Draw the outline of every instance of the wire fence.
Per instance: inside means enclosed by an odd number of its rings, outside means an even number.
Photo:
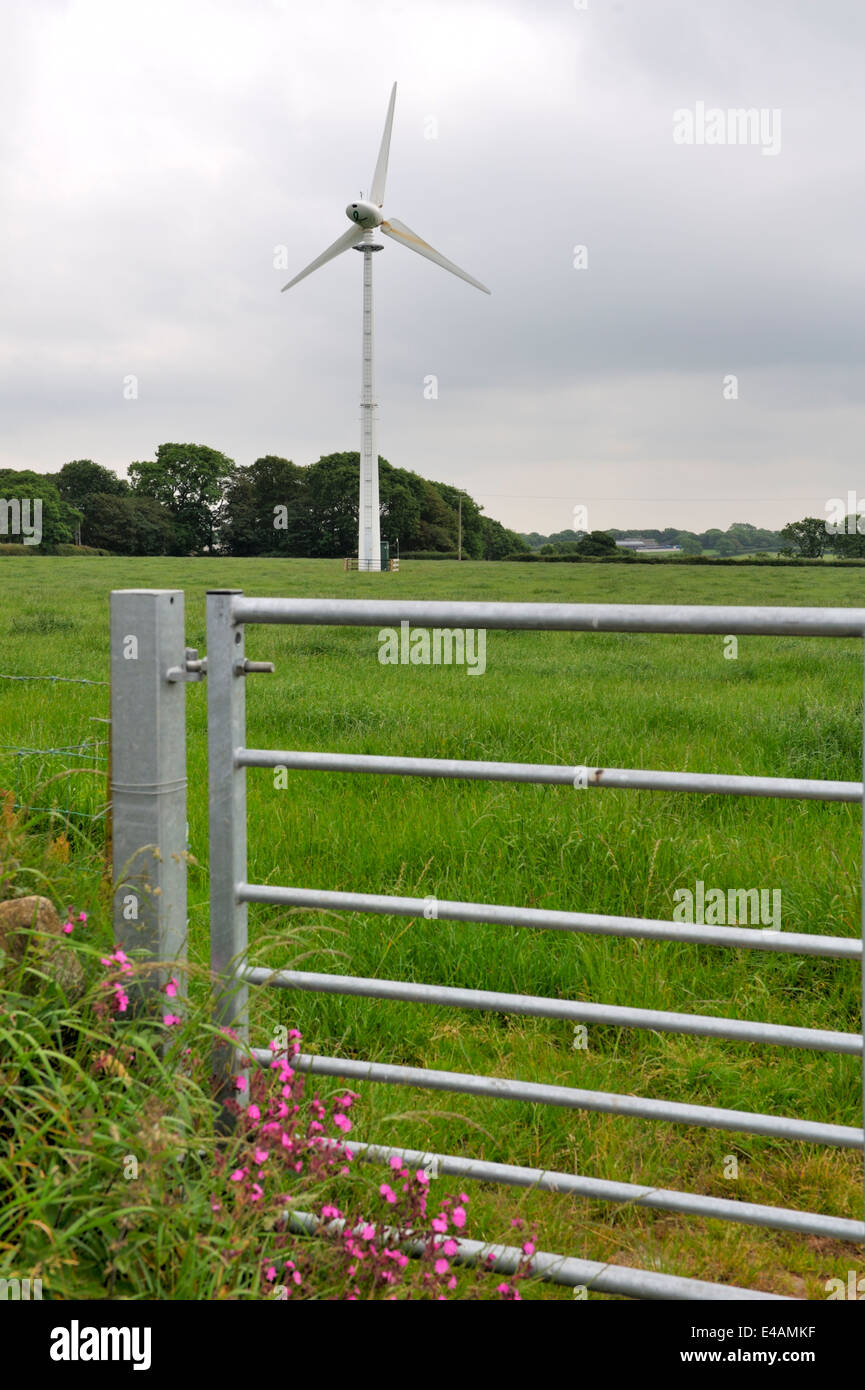
[[[11,766],[12,786],[4,789],[12,792],[14,810],[56,816],[64,820],[81,819],[93,822],[105,819],[108,811],[107,791],[101,794],[102,806],[93,812],[75,804],[74,789],[80,784],[74,774],[91,772],[101,778],[107,778],[109,735],[107,730],[104,737],[89,736],[74,744],[51,747],[34,747],[12,744],[0,744],[0,763],[8,762]],[[51,674],[39,675],[0,673],[0,680],[16,682],[50,682],[108,688],[109,682]],[[51,805],[34,805],[29,797],[54,784],[64,793],[56,798],[49,797]],[[61,766],[59,770],[50,770],[45,778],[40,775],[46,760],[90,764],[86,766]],[[110,719],[92,716],[92,721],[110,724]],[[43,760],[34,766],[33,759]]]

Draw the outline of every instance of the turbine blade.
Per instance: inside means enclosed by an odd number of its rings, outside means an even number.
[[[282,292],[292,287],[314,271],[346,250],[357,244],[363,239],[364,229],[359,227],[351,227],[320,255],[308,265],[295,277],[282,287]]]
[[[397,85],[395,81],[392,89],[378,158],[370,189],[369,200],[381,208],[383,204],[394,112],[396,89]]]
[[[414,251],[442,267],[487,294],[492,294],[488,288],[438,252],[397,218],[390,218],[381,222],[379,230]]]

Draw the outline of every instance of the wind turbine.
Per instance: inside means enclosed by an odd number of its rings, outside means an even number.
[[[381,144],[368,197],[349,204],[344,211],[353,225],[320,255],[282,288],[282,292],[291,288],[320,267],[350,248],[360,251],[364,256],[360,481],[358,528],[358,569],[363,570],[381,570],[378,458],[375,426],[372,255],[384,248],[373,239],[377,230],[447,270],[487,294],[490,290],[441,254],[395,217],[384,218],[383,204],[397,86],[394,82],[390,97]]]

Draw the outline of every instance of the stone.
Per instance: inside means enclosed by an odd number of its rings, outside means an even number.
[[[85,975],[82,966],[66,942],[60,917],[49,899],[36,895],[0,902],[0,949],[14,960],[22,961],[26,956],[71,997],[79,997],[85,990]],[[32,992],[36,982],[31,978],[26,987],[28,993]],[[57,938],[56,944],[44,937]]]

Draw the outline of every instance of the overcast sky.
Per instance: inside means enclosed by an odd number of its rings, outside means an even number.
[[[555,531],[571,526],[574,505],[588,505],[590,527],[675,525],[698,530],[739,520],[774,526],[807,514],[824,515],[827,497],[865,491],[863,386],[865,6],[855,0],[602,0],[410,0],[0,0],[0,466],[56,471],[66,460],[88,456],[120,472],[165,441],[209,443],[244,465],[269,452],[306,464],[329,452],[359,448],[362,256],[349,251],[282,296],[279,287],[347,228],[344,206],[370,185],[392,81],[399,82],[385,207],[493,290],[490,298],[388,239],[374,261],[379,452],[392,463],[467,489],[491,514],[517,530]],[[763,110],[775,125],[754,143],[676,143],[674,113],[699,106]],[[438,399],[424,398],[426,377],[437,377]],[[586,246],[586,268],[574,268],[576,246]]]

